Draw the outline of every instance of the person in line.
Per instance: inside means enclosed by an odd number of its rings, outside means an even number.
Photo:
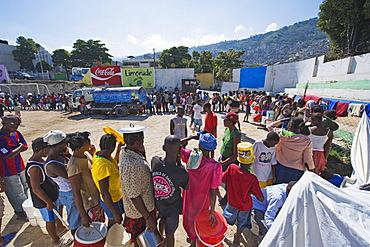
[[[245,104],[245,115],[243,121],[243,122],[247,122],[247,123],[249,122],[248,119],[251,114],[251,107],[248,101],[246,101]]]
[[[211,104],[209,103],[205,103],[207,104],[204,104],[203,108],[206,113],[205,118],[205,123],[204,130],[205,130],[209,133],[211,133],[216,139],[217,137],[217,129],[218,123],[217,116],[211,109]],[[211,151],[211,158],[214,158],[214,151]]]
[[[217,191],[222,182],[222,168],[220,164],[210,157],[210,151],[215,150],[217,146],[217,139],[212,134],[208,133],[201,134],[197,134],[183,139],[180,142],[185,143],[192,139],[199,139],[199,144],[198,148],[202,151],[203,155],[201,159],[199,167],[196,169],[188,169],[189,179],[188,186],[188,190],[183,191],[183,226],[191,242],[191,247],[195,247],[197,237],[194,226],[195,219],[202,211],[210,209],[210,222],[213,226],[216,222],[216,218],[214,213],[215,209]],[[181,155],[182,162],[188,163],[192,150],[184,148],[182,148]]]
[[[201,104],[202,102],[203,101],[199,99],[196,104],[195,104],[193,108],[194,114],[194,131],[200,131],[203,124],[202,121],[202,117],[201,113],[203,110],[203,108]]]
[[[190,123],[189,127],[191,130],[194,123],[194,110],[193,110],[196,103],[194,102],[192,102],[190,108],[189,107],[189,111],[188,115],[190,116]]]
[[[27,194],[28,188],[25,175],[25,166],[21,154],[28,149],[27,143],[22,134],[17,130],[19,126],[23,126],[20,119],[11,113],[2,118],[2,127],[0,131],[0,176],[7,186],[5,193],[18,219],[27,221],[27,216],[22,207],[22,203],[28,198]]]
[[[262,193],[256,176],[250,173],[249,169],[253,162],[254,158],[253,154],[242,150],[242,146],[246,143],[239,143],[238,148],[239,154],[238,156],[239,166],[232,163],[222,175],[222,181],[228,186],[228,202],[223,212],[223,215],[226,219],[229,225],[237,224],[237,229],[234,237],[233,244],[239,246],[242,233],[245,228],[251,229],[251,210],[253,207],[251,195],[252,194],[260,201],[265,200]],[[252,147],[252,144],[248,144]]]
[[[136,239],[147,228],[149,232],[153,232],[157,227],[156,218],[155,201],[154,196],[152,175],[147,161],[145,157],[144,136],[144,132],[140,130],[123,134],[126,145],[121,152],[119,165],[120,169],[121,186],[125,205],[125,216],[123,225],[125,226],[126,230],[131,236],[131,241],[134,242],[135,246],[138,246]]]
[[[94,154],[93,158],[93,162],[91,168],[92,177],[96,186],[100,192],[100,196],[99,200],[100,204],[103,208],[108,218],[108,225],[109,229],[114,223],[121,224],[123,219],[122,215],[124,211],[122,192],[120,184],[119,171],[117,163],[115,159],[111,156],[115,149],[117,154],[121,148],[119,144],[116,150],[116,139],[113,135],[105,134],[100,139],[99,145],[100,149]]]
[[[83,95],[79,98],[80,110],[80,111],[83,116],[83,117],[88,116],[87,113],[87,102],[84,95]]]
[[[261,189],[271,185],[276,181],[275,169],[276,161],[276,144],[279,142],[280,138],[278,134],[274,132],[268,132],[266,139],[261,140],[257,141],[253,144],[253,150],[255,158],[252,167],[254,173],[258,179],[259,183]]]
[[[256,197],[252,195],[254,218],[258,225],[259,229],[259,241],[261,241],[266,234],[268,230],[272,225],[278,213],[278,212],[285,202],[290,191],[296,182],[297,181],[290,181],[292,182],[269,186],[263,189],[262,188],[262,193],[265,200],[261,201]]]
[[[170,135],[165,138],[164,144],[162,147],[166,154],[165,158],[154,156],[151,162],[153,183],[154,187],[154,193],[156,201],[156,207],[160,215],[159,229],[162,235],[164,229],[165,229],[166,241],[168,247],[173,247],[175,244],[175,239],[174,235],[178,227],[179,220],[179,216],[182,212],[182,207],[181,188],[187,190],[188,188],[188,173],[184,168],[177,165],[179,159],[181,148],[181,141],[176,135]]]
[[[67,167],[68,180],[70,180],[75,202],[81,217],[83,226],[88,227],[92,221],[100,221],[104,222],[104,212],[99,203],[99,192],[95,185],[92,177],[90,168],[91,166],[91,160],[86,156],[85,152],[89,152],[91,156],[94,155],[95,149],[94,145],[92,145],[89,138],[90,134],[89,132],[75,132],[77,133],[67,134],[68,144],[72,151],[72,155],[69,160]]]
[[[27,170],[26,176],[29,186],[34,207],[39,209],[43,219],[46,223],[46,228],[49,235],[52,239],[53,246],[67,246],[72,245],[73,239],[64,237],[62,238],[58,235],[65,232],[66,228],[61,223],[53,211],[55,209],[59,206],[58,199],[59,189],[57,184],[45,174],[44,165],[44,158],[48,155],[49,149],[46,142],[45,144],[42,137],[35,139],[32,143],[32,147],[33,153],[28,162],[26,170]]]
[[[238,153],[237,152],[237,146],[241,141],[241,134],[240,130],[236,128],[236,123],[238,123],[239,119],[237,114],[233,112],[228,112],[224,118],[224,126],[226,127],[222,141],[223,141],[220,152],[221,155],[218,162],[222,165],[223,173],[231,163],[238,164],[237,157]],[[219,200],[219,204],[222,206],[226,205],[227,201],[227,191],[225,196]],[[228,187],[225,187],[226,192]]]
[[[73,236],[78,227],[82,225],[80,216],[79,212],[75,203],[71,185],[68,179],[68,175],[66,170],[69,158],[69,154],[68,152],[66,134],[58,130],[52,130],[46,134],[43,138],[44,142],[48,144],[49,150],[44,168],[47,176],[51,177],[54,182],[59,186],[59,192],[58,199],[60,203],[66,207],[67,213],[67,221],[71,230]]]
[[[276,170],[276,179],[275,184],[288,183],[291,181],[298,181],[306,170],[314,171],[315,167],[312,156],[312,143],[308,136],[309,134],[309,130],[302,118],[293,117],[295,118],[287,118],[276,121],[267,126],[267,130],[277,133],[281,139],[277,145],[277,150],[276,157],[277,161]],[[282,121],[289,121],[288,126],[288,131],[277,127],[281,125]]]
[[[311,123],[313,127],[309,127],[310,133],[309,138],[311,139],[312,145],[313,155],[313,159],[315,166],[315,171],[318,175],[318,173],[325,170],[325,165],[326,165],[330,150],[330,148],[333,138],[333,132],[329,129],[325,128],[322,123],[323,115],[320,113],[313,113],[311,116]]]
[[[170,133],[171,135],[175,135],[181,139],[186,137],[188,135],[187,130],[187,120],[184,116],[185,111],[183,107],[182,106],[178,106],[177,109],[177,115],[170,119]]]

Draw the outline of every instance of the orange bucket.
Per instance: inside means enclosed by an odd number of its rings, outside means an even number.
[[[224,239],[224,235],[227,230],[227,223],[223,215],[215,211],[216,220],[216,224],[211,228],[211,223],[209,220],[209,216],[210,210],[205,210],[198,215],[195,220],[195,230],[198,237],[197,246],[206,247],[217,247],[221,246]]]

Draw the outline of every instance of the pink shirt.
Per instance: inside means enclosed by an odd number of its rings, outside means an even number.
[[[222,181],[222,169],[221,165],[212,158],[208,158],[202,157],[201,163],[198,169],[188,169],[189,178],[188,185],[189,189],[184,191],[183,192],[183,225],[191,241],[197,239],[194,227],[194,221],[198,214],[205,210],[210,209],[210,189],[217,189],[221,185]],[[187,163],[190,155],[191,150],[182,148],[182,161]]]

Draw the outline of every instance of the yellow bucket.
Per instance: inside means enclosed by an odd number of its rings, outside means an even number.
[[[240,163],[245,164],[249,164],[253,163],[254,159],[253,145],[251,143],[247,142],[242,142],[237,145],[238,155],[237,159]]]

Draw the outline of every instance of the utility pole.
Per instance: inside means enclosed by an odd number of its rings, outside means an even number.
[[[156,67],[155,54],[155,48],[153,48],[153,53],[154,57],[153,55],[154,61],[154,67],[153,65],[154,69]]]

